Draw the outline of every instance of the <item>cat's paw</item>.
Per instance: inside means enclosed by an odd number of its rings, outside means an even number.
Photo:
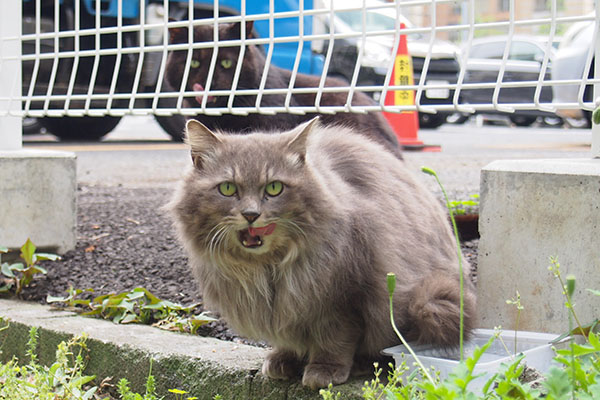
[[[311,363],[306,366],[303,375],[302,384],[309,387],[314,390],[327,387],[330,383],[335,385],[346,382],[349,376],[351,368],[348,366],[336,364]]]
[[[302,363],[294,353],[275,350],[268,354],[263,364],[262,369],[263,375],[276,379],[286,380],[300,375],[302,367]]]

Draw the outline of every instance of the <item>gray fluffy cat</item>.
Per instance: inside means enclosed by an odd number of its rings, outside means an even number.
[[[459,341],[459,276],[456,249],[446,214],[436,199],[413,178],[404,163],[379,144],[345,127],[323,127],[313,120],[289,132],[228,135],[213,132],[193,119],[187,126],[187,137],[194,166],[185,179],[170,205],[183,243],[207,304],[219,311],[235,330],[248,337],[267,341],[274,347],[263,364],[263,373],[271,378],[285,379],[302,374],[302,384],[315,388],[346,382],[354,365],[355,372],[379,356],[381,349],[399,342],[390,325],[386,273],[395,272],[398,281],[394,301],[395,321],[408,340],[452,347]],[[465,278],[465,325],[467,334],[471,327],[475,311],[474,288]]]

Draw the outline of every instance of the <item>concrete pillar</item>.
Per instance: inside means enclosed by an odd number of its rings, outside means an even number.
[[[21,0],[5,3],[0,14],[0,186],[0,246],[17,249],[29,238],[35,243],[38,248],[63,253],[74,248],[76,243],[76,163],[74,153],[26,150],[22,148],[21,87],[22,83],[21,72]]]
[[[577,282],[574,298],[577,313],[582,323],[588,323],[598,316],[598,298],[585,289],[600,289],[600,159],[551,159],[546,160],[521,160],[495,161],[484,168],[481,175],[480,234],[478,270],[478,327],[492,328],[499,325],[506,329],[515,329],[517,311],[515,307],[506,304],[506,300],[515,296],[515,290],[519,291],[524,309],[521,313],[518,329],[562,334],[568,330],[568,317],[560,284],[548,269],[550,256],[558,257],[563,275],[575,274]]]
[[[17,58],[21,53],[21,42],[17,39],[21,34],[21,13],[22,1],[17,1],[10,4],[4,4],[0,17],[0,57],[0,100],[0,112],[17,112],[21,110],[21,103],[19,99],[21,94],[21,61]],[[16,115],[9,114],[4,116],[0,115],[0,150],[18,150],[22,148],[22,118]]]

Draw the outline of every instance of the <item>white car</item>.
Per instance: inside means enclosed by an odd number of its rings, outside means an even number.
[[[586,71],[588,53],[593,52],[594,38],[594,21],[585,21],[574,24],[565,34],[553,61],[552,72],[552,80],[580,80],[584,78]],[[566,118],[587,118],[588,128],[591,123],[591,111],[583,109],[577,106],[580,100],[587,102],[593,102],[593,90],[592,85],[587,85],[582,92],[579,84],[566,85],[557,84],[553,87],[553,103],[557,103],[557,114]],[[592,60],[591,67],[588,74],[589,78],[593,77],[594,61]]]
[[[460,68],[459,59],[460,49],[449,42],[437,39],[431,44],[428,36],[415,33],[407,35],[408,51],[412,58],[414,83],[418,84],[421,78],[425,61],[429,56],[429,64],[424,81],[425,87],[419,100],[421,105],[443,105],[452,104],[454,90],[443,86],[456,83]],[[358,86],[380,86],[384,84],[388,66],[393,56],[394,35],[390,34],[366,36],[357,82]],[[320,20],[316,18],[315,24],[321,24],[324,33],[329,33],[329,29],[333,29],[336,34],[351,34],[363,31],[363,13],[361,9],[364,0],[321,0],[321,7],[328,9],[332,3],[335,10],[334,20],[330,22],[328,14],[321,15]],[[329,76],[336,76],[351,81],[354,73],[357,58],[363,44],[362,37],[336,38],[333,45],[333,54],[328,70]],[[402,15],[397,15],[395,4],[376,0],[367,0],[364,4],[367,8],[364,16],[365,32],[394,31],[397,19],[408,27],[414,27],[412,23]],[[419,127],[424,128],[436,128],[443,124],[452,112],[440,111],[435,114],[419,112]],[[323,52],[327,51],[328,42],[324,41],[321,46]],[[373,97],[378,100],[379,92],[374,92]]]
[[[538,78],[541,72],[544,59],[548,59],[544,79],[549,81],[554,57],[554,48],[548,45],[547,38],[537,38],[532,36],[516,35],[511,38],[511,43],[504,67],[503,82],[521,82],[521,86],[515,87],[503,88],[499,91],[498,104],[534,103]],[[468,54],[469,58],[463,61],[466,68],[464,83],[495,83],[502,66],[503,57],[508,40],[508,36],[490,36],[473,40],[469,48],[463,47],[463,55]],[[489,88],[463,89],[460,94],[461,102],[469,104],[492,104],[495,87]],[[554,114],[546,111],[534,110],[518,110],[507,114],[510,120],[517,126],[528,126],[534,123],[538,117],[549,118],[557,118]],[[539,95],[540,104],[547,104],[552,103],[552,89],[548,86],[543,86]],[[486,111],[481,114],[497,113],[504,114],[500,111]]]

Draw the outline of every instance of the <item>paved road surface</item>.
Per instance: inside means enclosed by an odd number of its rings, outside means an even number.
[[[579,129],[531,128],[513,128],[505,126],[487,126],[479,127],[473,123],[462,125],[447,124],[436,130],[421,130],[418,137],[427,144],[441,145],[441,152],[406,152],[405,157],[408,163],[423,179],[425,183],[437,192],[437,186],[432,178],[418,172],[421,165],[434,168],[451,193],[457,198],[479,191],[479,173],[481,168],[496,159],[557,158],[584,158],[590,156],[591,131]],[[189,156],[184,144],[170,141],[170,137],[149,117],[125,117],[117,127],[99,143],[59,143],[50,135],[25,136],[25,147],[67,150],[75,152],[78,157],[78,180],[80,184],[137,187],[173,187],[189,163]]]

